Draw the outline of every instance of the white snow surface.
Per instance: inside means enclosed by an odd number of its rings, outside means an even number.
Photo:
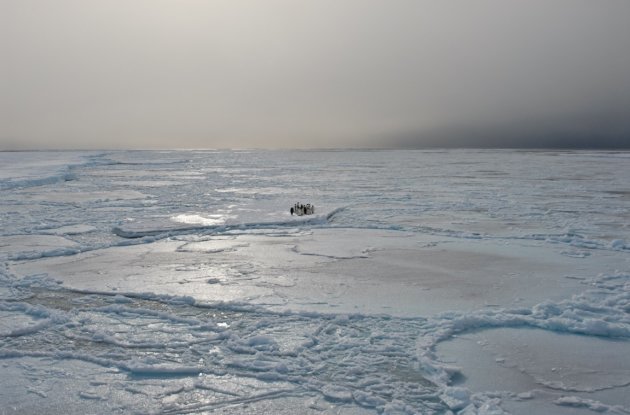
[[[471,414],[630,414],[630,153],[574,151],[426,151],[169,151],[0,153],[0,407],[3,413],[82,414],[86,413]],[[288,209],[296,202],[315,204],[316,215],[291,216]]]

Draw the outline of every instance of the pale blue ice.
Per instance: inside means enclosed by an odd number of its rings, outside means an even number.
[[[431,413],[556,413],[561,414],[630,413],[630,152],[475,150],[426,151],[161,151],[0,153],[0,413],[284,413],[288,414]],[[297,202],[315,204],[315,215],[292,217],[288,209]]]

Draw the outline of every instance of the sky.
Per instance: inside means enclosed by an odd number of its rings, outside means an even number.
[[[554,147],[630,148],[630,1],[621,0],[191,0],[0,0],[0,150],[33,149],[194,148],[291,148]]]

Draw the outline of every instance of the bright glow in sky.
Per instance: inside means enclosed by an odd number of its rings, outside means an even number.
[[[387,147],[432,145],[493,146],[578,146],[585,145],[630,146],[630,2],[623,0],[434,1],[418,0],[177,0],[0,0],[0,149],[45,148]]]

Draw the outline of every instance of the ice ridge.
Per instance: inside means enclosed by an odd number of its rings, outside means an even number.
[[[148,237],[157,237],[161,238],[199,232],[228,232],[234,230],[242,230],[268,228],[273,228],[304,225],[320,225],[328,223],[337,214],[346,208],[340,207],[331,210],[323,214],[314,215],[311,217],[299,217],[283,220],[273,221],[247,222],[240,222],[239,219],[229,220],[225,224],[215,225],[184,225],[172,222],[167,218],[158,218],[148,221],[127,222],[114,227],[111,231],[118,236],[130,239]]]

